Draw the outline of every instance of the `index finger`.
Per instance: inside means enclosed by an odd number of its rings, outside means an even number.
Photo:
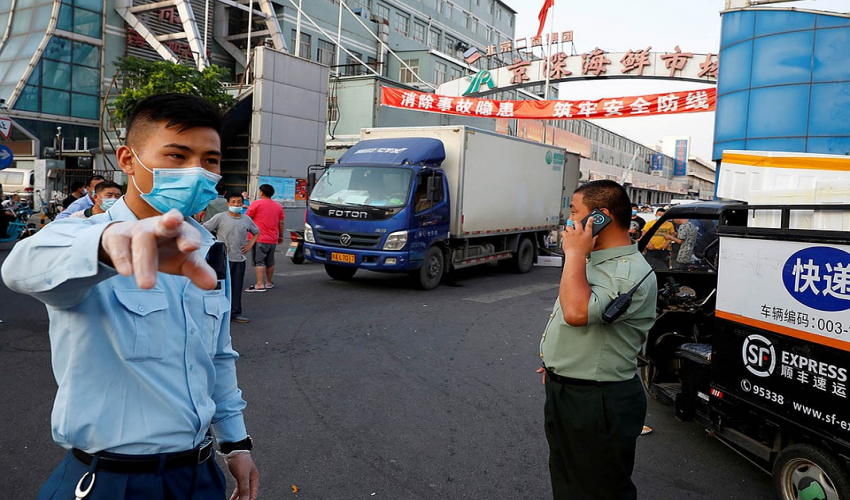
[[[183,217],[181,213],[175,209],[173,209],[158,218],[154,227],[154,233],[157,238],[173,238],[177,236],[180,227],[183,222]]]

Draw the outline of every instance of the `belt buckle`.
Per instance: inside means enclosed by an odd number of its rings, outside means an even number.
[[[197,458],[197,464],[201,464],[210,458],[211,454],[212,441],[213,441],[211,437],[207,437],[201,444],[198,449]]]

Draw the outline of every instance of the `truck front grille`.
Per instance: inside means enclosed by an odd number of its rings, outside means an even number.
[[[332,246],[357,249],[377,249],[379,245],[383,234],[365,233],[359,233],[339,231],[315,230],[314,232],[317,243]],[[348,245],[341,244],[341,236],[348,233],[352,242]]]

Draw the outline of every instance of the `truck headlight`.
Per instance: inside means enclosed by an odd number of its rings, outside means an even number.
[[[309,224],[305,223],[304,230],[304,238],[305,242],[310,243],[315,243],[315,240],[312,227]]]
[[[408,237],[408,233],[405,229],[405,231],[400,231],[394,232],[389,234],[383,247],[383,250],[395,251],[400,250],[406,245]]]

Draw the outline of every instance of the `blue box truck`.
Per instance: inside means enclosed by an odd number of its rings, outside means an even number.
[[[579,179],[578,160],[565,169],[565,149],[462,126],[362,129],[360,141],[345,153],[316,180],[310,195],[306,215],[304,252],[307,259],[324,264],[328,275],[334,279],[349,280],[360,269],[380,272],[409,273],[419,287],[426,290],[436,287],[445,273],[480,264],[508,260],[517,272],[524,273],[531,269],[544,236],[560,225],[564,196],[570,196]]]

